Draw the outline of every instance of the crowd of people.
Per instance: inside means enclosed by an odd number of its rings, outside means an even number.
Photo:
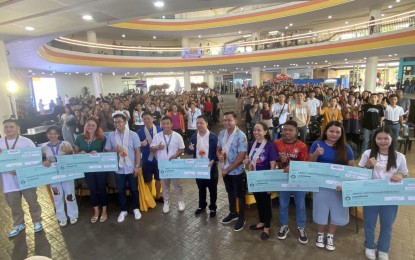
[[[246,88],[236,93],[237,108],[235,112],[225,111],[220,119],[220,99],[214,90],[208,94],[196,92],[189,93],[152,95],[139,93],[113,94],[103,97],[78,100],[77,108],[73,114],[71,104],[67,104],[59,115],[62,127],[52,126],[47,129],[48,143],[42,147],[44,167],[50,167],[59,154],[117,152],[119,160],[119,169],[115,174],[120,211],[117,221],[123,223],[131,207],[135,219],[139,220],[142,216],[139,207],[138,174],[142,175],[147,186],[152,189],[152,179],[156,184],[155,200],[163,204],[162,212],[170,213],[171,197],[170,185],[173,184],[179,211],[186,210],[180,179],[159,179],[158,160],[179,159],[186,151],[194,158],[209,158],[210,180],[197,179],[199,202],[194,214],[198,215],[208,211],[211,218],[217,215],[217,188],[219,176],[222,176],[228,196],[229,212],[221,221],[224,225],[235,221],[234,231],[242,231],[246,222],[245,215],[246,171],[281,169],[288,174],[291,161],[311,161],[355,166],[355,154],[346,140],[358,142],[361,135],[363,139],[361,159],[357,166],[373,169],[373,179],[388,179],[397,183],[408,174],[405,157],[396,150],[396,142],[405,120],[409,117],[410,103],[399,89],[396,94],[371,93],[365,90],[361,95],[353,86],[347,89],[333,89],[327,86],[297,86],[280,85]],[[337,227],[346,225],[349,221],[348,208],[342,206],[340,185],[336,190],[322,188],[313,194],[313,220],[317,224],[316,247],[335,250],[334,237]],[[364,206],[365,238],[365,254],[370,259],[376,259],[376,249],[379,259],[387,259],[390,246],[391,232],[398,206]],[[8,237],[14,237],[25,228],[21,199],[22,195],[28,203],[36,233],[42,230],[41,211],[36,195],[36,188],[20,191],[14,171],[2,173],[3,189],[7,202],[11,209],[14,226]],[[305,227],[306,221],[305,192],[279,192],[279,227],[276,238],[284,240],[290,231],[288,224],[288,212],[291,194],[293,193],[296,207],[297,236],[300,243],[309,243]],[[61,227],[78,222],[78,212],[73,181],[52,184],[51,189],[56,209],[56,217]],[[106,173],[85,173],[85,179],[90,190],[93,213],[90,223],[106,222],[108,201],[106,187]],[[248,226],[250,230],[261,230],[260,238],[265,241],[270,237],[271,221],[271,198],[268,192],[254,193],[259,215],[259,223]],[[19,134],[19,122],[11,119],[3,122],[5,137],[0,139],[0,150],[35,146],[33,142]],[[309,133],[310,123],[320,119],[321,123],[320,134],[313,139]],[[378,243],[374,242],[374,233],[378,215],[382,222]],[[211,126],[221,119],[224,129],[217,135],[211,131]],[[126,191],[128,185],[132,200],[128,206]],[[243,128],[252,129],[252,135],[248,137],[238,123]],[[209,207],[206,201],[208,188],[210,195]]]

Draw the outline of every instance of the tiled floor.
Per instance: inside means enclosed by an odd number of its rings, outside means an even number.
[[[276,240],[278,224],[278,203],[274,200],[271,238],[264,242],[259,239],[260,231],[249,231],[248,226],[257,222],[258,216],[256,206],[252,205],[247,211],[247,223],[241,232],[234,232],[231,225],[224,225],[219,222],[222,217],[228,213],[227,197],[222,180],[219,181],[218,198],[218,216],[210,219],[207,213],[195,218],[194,211],[197,206],[197,188],[194,180],[183,180],[186,208],[183,213],[179,212],[175,199],[172,200],[171,213],[162,214],[162,205],[158,204],[156,208],[144,213],[142,219],[137,221],[129,214],[125,222],[120,224],[115,221],[118,215],[117,199],[113,196],[109,209],[109,219],[104,223],[90,224],[91,211],[87,198],[82,199],[79,222],[75,225],[70,225],[61,229],[55,219],[54,210],[44,187],[38,189],[39,198],[43,211],[44,231],[34,235],[32,224],[14,239],[8,239],[7,235],[12,225],[9,209],[4,201],[4,197],[0,195],[0,215],[1,223],[0,246],[0,259],[23,259],[32,255],[42,255],[57,259],[115,259],[119,260],[130,259],[289,259],[354,259],[365,259],[363,251],[363,235],[362,222],[359,222],[359,232],[356,234],[354,217],[346,227],[339,228],[335,238],[336,248],[334,252],[318,249],[314,244],[316,233],[316,226],[308,220],[306,229],[309,236],[309,244],[303,245],[297,241],[294,208],[290,213],[290,224],[291,231],[285,241]],[[415,259],[415,219],[413,206],[401,206],[394,227],[390,259],[399,260]],[[415,159],[415,147],[407,156],[410,170],[414,177]],[[230,110],[235,107],[233,99],[229,96],[225,101],[225,110]],[[28,214],[25,222],[30,223]],[[308,219],[312,213],[308,211]]]

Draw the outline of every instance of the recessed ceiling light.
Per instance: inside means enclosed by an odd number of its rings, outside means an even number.
[[[198,38],[201,38],[201,35],[198,35]]]
[[[89,21],[93,20],[93,17],[90,15],[83,15],[82,18],[84,20]]]
[[[238,34],[241,34],[241,31],[238,31]]]
[[[345,24],[348,24],[350,22],[346,21]]]
[[[34,29],[34,28],[30,26],[27,26],[26,28],[25,26],[25,30],[29,31],[33,31]]]
[[[162,19],[165,19],[165,16],[163,14]]]
[[[124,38],[127,36],[124,34],[121,35],[123,39]]]
[[[243,35],[243,38],[247,38],[253,36],[250,34],[246,34],[248,35]]]
[[[401,0],[396,0],[397,3],[401,2],[399,1]]]
[[[156,1],[158,2],[154,2],[154,6],[159,7],[164,7],[164,2],[160,1]]]
[[[156,36],[153,36],[153,39],[156,39]]]
[[[288,26],[286,26],[285,29],[288,29]]]
[[[397,56],[397,54],[394,54],[394,56]]]
[[[329,14],[328,19],[331,19],[333,17],[330,15]]]
[[[386,14],[381,14],[381,17],[384,17],[385,15]]]
[[[391,5],[389,5],[388,8],[390,9],[394,6]]]
[[[388,57],[392,57],[391,53],[389,56],[388,54]]]
[[[292,22],[291,24],[290,22],[289,26],[293,26]]]
[[[348,58],[344,59],[346,61],[349,59],[346,59]]]

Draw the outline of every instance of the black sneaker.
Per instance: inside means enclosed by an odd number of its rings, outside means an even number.
[[[238,218],[238,220],[234,227],[234,231],[238,231],[242,230],[246,222],[244,219]]]
[[[198,215],[205,211],[205,209],[203,208],[197,208],[194,214],[197,215]]]
[[[216,216],[216,210],[210,210],[209,214],[210,218],[212,218]]]
[[[308,239],[307,234],[304,228],[297,228],[298,237],[298,241],[303,244],[304,244],[308,243]]]
[[[228,216],[223,219],[222,220],[222,224],[227,224],[238,219],[238,215],[236,214],[232,214],[231,212]]]
[[[162,197],[160,197],[155,199],[154,198],[155,202],[161,203],[164,203],[164,198]]]
[[[289,230],[288,226],[282,225],[280,228],[280,229],[277,235],[277,238],[281,240],[286,239],[287,236],[289,232]]]

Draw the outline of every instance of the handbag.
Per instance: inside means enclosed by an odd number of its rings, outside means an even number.
[[[281,115],[285,107],[285,102],[283,106],[283,107],[280,112],[278,116],[279,117],[274,117],[272,122],[274,127],[276,127],[280,125],[279,118]]]

